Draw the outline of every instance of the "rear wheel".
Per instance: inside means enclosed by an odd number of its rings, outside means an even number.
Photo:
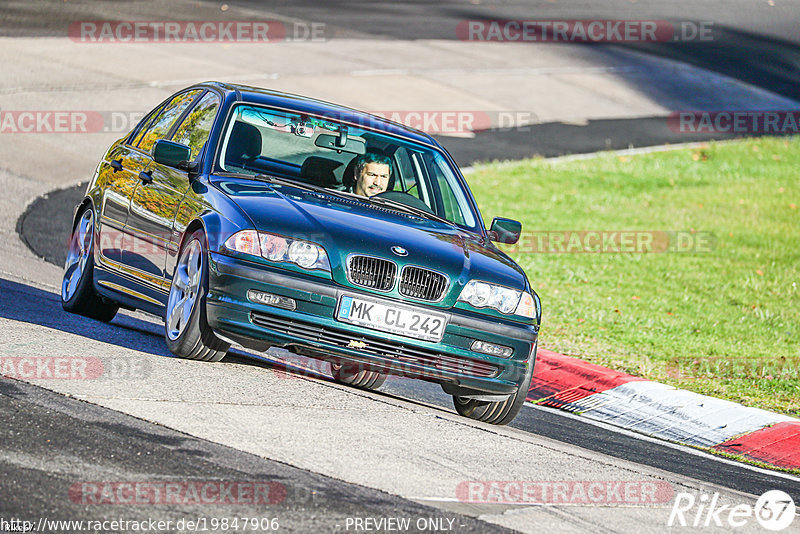
[[[187,239],[182,247],[173,277],[165,317],[165,327],[166,343],[169,350],[178,356],[189,359],[216,362],[224,357],[230,345],[216,337],[207,323],[205,300],[208,290],[208,267],[204,233],[198,229]]]
[[[363,389],[374,390],[378,389],[385,381],[387,376],[379,372],[367,369],[357,364],[339,363],[331,363],[331,369],[333,378],[338,382]]]
[[[527,370],[523,380],[517,392],[502,401],[482,401],[457,396],[453,396],[455,409],[461,415],[469,418],[496,425],[504,425],[510,423],[520,411],[525,401],[531,382],[538,343],[537,339],[529,358]]]
[[[93,285],[94,259],[94,213],[91,207],[87,207],[81,214],[71,236],[66,258],[61,292],[62,306],[66,311],[106,322],[111,321],[118,311],[118,306],[101,298],[95,293]]]

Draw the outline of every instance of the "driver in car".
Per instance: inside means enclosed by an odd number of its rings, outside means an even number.
[[[391,175],[391,158],[385,155],[372,152],[368,152],[357,157],[355,168],[355,182],[353,186],[353,193],[363,196],[370,197],[386,191],[388,187]]]

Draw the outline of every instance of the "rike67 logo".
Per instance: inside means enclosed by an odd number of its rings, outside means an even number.
[[[718,527],[735,528],[753,525],[753,519],[763,528],[770,531],[781,531],[789,527],[795,518],[796,506],[791,496],[781,490],[771,490],[760,496],[754,507],[748,504],[728,505],[720,505],[718,492],[711,495],[703,493],[698,498],[690,493],[681,492],[677,494],[667,524],[670,527],[676,526],[700,528],[705,527]]]

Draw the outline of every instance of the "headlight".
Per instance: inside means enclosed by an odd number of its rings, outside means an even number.
[[[312,268],[318,261],[320,254],[320,247],[309,242],[301,241],[293,241],[290,245],[288,251],[289,260],[305,268]]]
[[[258,233],[254,230],[245,230],[237,233],[228,238],[225,243],[224,246],[230,250],[252,255],[261,255],[259,244],[259,238]]]
[[[261,255],[267,259],[273,261],[283,261],[286,256],[289,244],[287,239],[276,235],[268,234],[261,234],[260,238],[261,246]]]
[[[318,269],[330,271],[330,264],[325,249],[319,245],[308,241],[292,239],[273,234],[258,232],[254,230],[243,230],[233,235],[227,239],[224,246],[229,250],[254,255],[259,255],[272,262],[292,262],[305,269]]]
[[[515,313],[517,315],[532,319],[536,318],[536,314],[537,312],[535,303],[533,298],[531,294],[527,292],[523,292]]]
[[[459,298],[460,301],[464,301],[477,308],[490,307],[495,309],[505,314],[509,314],[514,313],[518,306],[522,292],[501,286],[499,286],[476,280],[471,280],[463,289]]]

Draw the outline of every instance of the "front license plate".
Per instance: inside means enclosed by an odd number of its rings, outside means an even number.
[[[376,330],[393,333],[428,341],[441,341],[446,323],[446,319],[444,315],[418,311],[414,309],[392,305],[387,305],[373,301],[365,300],[348,296],[342,296],[337,316],[338,320]]]

